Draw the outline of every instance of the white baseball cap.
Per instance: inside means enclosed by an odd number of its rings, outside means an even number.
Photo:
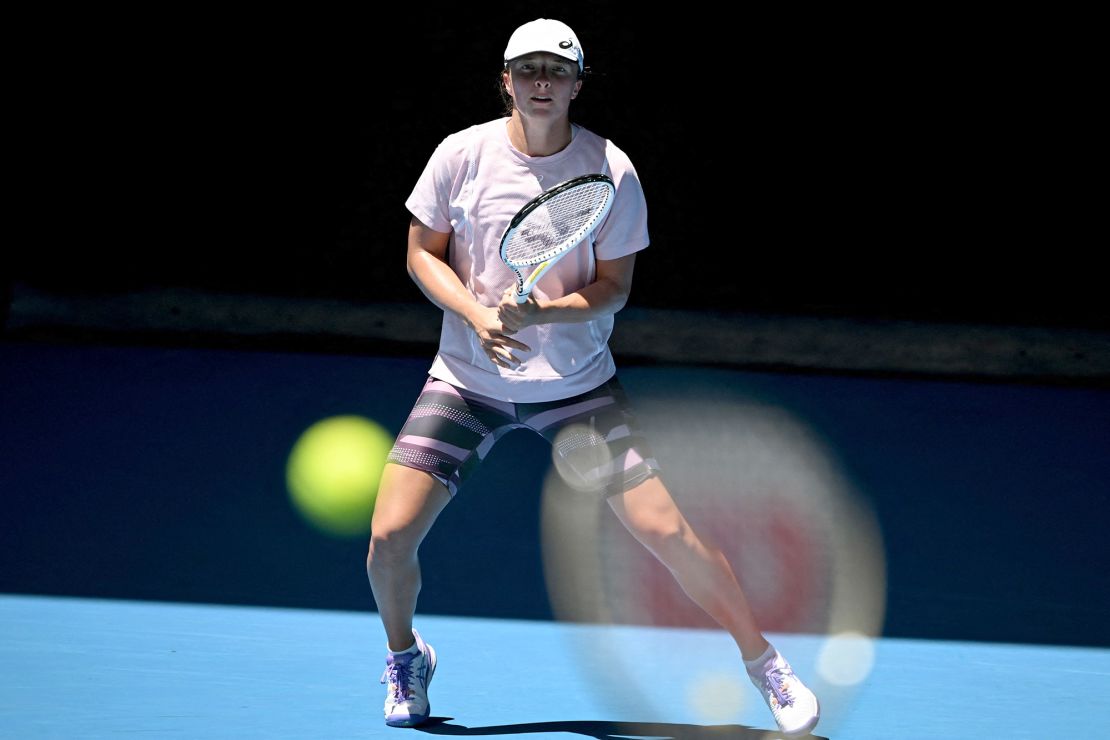
[[[572,29],[564,23],[556,20],[540,18],[525,24],[516,29],[510,38],[504,54],[505,62],[528,53],[539,52],[548,52],[577,62],[581,73],[584,68],[584,55],[580,44]]]

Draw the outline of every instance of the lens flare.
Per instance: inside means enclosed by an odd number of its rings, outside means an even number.
[[[732,721],[738,716],[748,695],[748,687],[743,686],[736,675],[725,673],[706,673],[692,678],[687,687],[687,703],[694,714],[702,721],[708,723],[720,723]]]
[[[865,680],[873,668],[875,656],[874,640],[866,635],[856,632],[847,632],[831,636],[822,647],[818,656],[817,669],[821,678],[831,684],[839,686],[850,686],[858,684]]]
[[[604,437],[594,429],[584,424],[572,424],[561,430],[557,435],[552,446],[552,458],[556,470],[566,484],[576,489],[596,492],[598,488],[598,479],[607,472],[612,461],[612,457]]]
[[[680,511],[706,547],[720,552],[730,564],[762,631],[778,646],[789,642],[795,652],[783,651],[801,677],[820,696],[839,703],[871,670],[866,647],[881,628],[885,605],[885,560],[877,519],[841,468],[835,452],[809,424],[773,399],[746,392],[731,373],[684,371],[677,382],[674,370],[646,369],[621,376],[634,404],[639,427],[661,465],[661,477]],[[560,620],[673,629],[675,634],[708,629],[721,637],[708,649],[721,655],[715,679],[681,670],[685,703],[654,699],[657,690],[637,664],[648,657],[642,631],[617,631],[601,652],[621,676],[622,705],[654,704],[663,712],[695,709],[707,722],[720,721],[725,711],[761,722],[766,709],[752,692],[733,642],[685,593],[670,570],[628,533],[609,509],[602,492],[577,484],[556,455],[556,465],[545,481],[542,517],[545,575],[553,611]],[[583,430],[574,430],[567,445],[574,449],[590,449]],[[635,393],[637,381],[650,392]]]

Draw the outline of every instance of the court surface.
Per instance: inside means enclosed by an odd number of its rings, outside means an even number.
[[[540,738],[766,738],[772,721],[751,685],[742,682],[734,647],[723,632],[430,616],[418,619],[418,628],[440,655],[431,693],[434,723],[419,730],[386,728],[381,721],[383,641],[375,613],[0,595],[0,736],[15,738],[184,737],[367,738],[430,735]],[[871,672],[857,686],[822,687],[823,718],[816,736],[843,738],[1104,738],[1110,715],[1110,649],[884,639],[877,643]],[[769,635],[803,675],[812,676],[823,640],[814,635]]]

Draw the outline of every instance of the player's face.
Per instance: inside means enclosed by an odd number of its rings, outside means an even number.
[[[537,52],[517,57],[509,62],[505,82],[506,88],[514,100],[514,106],[522,115],[549,118],[555,118],[567,115],[571,101],[577,94],[582,84],[578,77],[578,66],[576,62],[545,52]]]

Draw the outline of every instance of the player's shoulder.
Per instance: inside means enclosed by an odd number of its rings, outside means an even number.
[[[578,135],[583,137],[588,145],[603,151],[611,169],[615,171],[634,170],[630,157],[617,145],[611,140],[581,126]]]
[[[432,158],[433,162],[437,162],[439,167],[444,167],[448,171],[455,172],[466,166],[467,162],[471,161],[477,157],[485,142],[492,141],[498,133],[498,125],[503,126],[503,120],[494,121],[473,125],[450,134],[443,138],[436,148]]]
[[[471,148],[477,141],[495,136],[499,131],[498,127],[504,127],[504,119],[498,119],[473,125],[450,134],[441,141],[439,148],[445,152],[464,152]]]
[[[615,171],[622,170],[633,172],[635,171],[630,157],[619,147],[610,140],[606,140],[606,156],[611,168]]]

